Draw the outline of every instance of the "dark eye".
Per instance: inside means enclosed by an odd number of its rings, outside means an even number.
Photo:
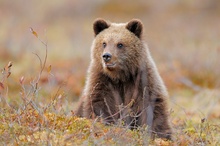
[[[124,45],[120,43],[116,45],[118,46],[117,47],[120,49],[124,47]]]
[[[105,48],[107,44],[105,42],[101,45],[103,45],[103,48]]]

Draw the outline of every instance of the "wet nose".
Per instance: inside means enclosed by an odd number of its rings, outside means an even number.
[[[104,53],[106,54],[102,54],[104,55],[102,56],[104,61],[107,62],[109,62],[111,59],[112,55],[109,53]]]

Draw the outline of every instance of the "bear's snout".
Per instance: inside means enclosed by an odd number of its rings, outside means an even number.
[[[104,53],[102,57],[103,57],[104,62],[106,62],[106,63],[110,61],[112,57],[113,56],[109,53]]]

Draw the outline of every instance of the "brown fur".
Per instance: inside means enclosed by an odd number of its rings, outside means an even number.
[[[102,118],[106,124],[111,123],[116,123],[118,119],[122,119],[131,129],[141,126],[147,125],[152,133],[160,137],[171,139],[171,128],[168,121],[167,100],[168,96],[167,91],[154,63],[147,47],[142,39],[143,26],[140,20],[132,20],[128,23],[122,24],[111,23],[101,19],[95,21],[93,25],[95,36],[91,50],[91,62],[88,71],[87,81],[77,110],[76,111],[76,115],[83,117],[90,118],[98,116]],[[104,62],[102,56],[105,53],[110,53],[112,56],[110,62]],[[107,67],[107,63],[112,64],[117,63],[112,67]],[[122,48],[118,48],[118,44],[123,44]]]

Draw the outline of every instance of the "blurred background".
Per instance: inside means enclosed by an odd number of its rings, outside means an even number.
[[[42,104],[56,95],[58,91],[65,97],[62,102],[68,105],[66,109],[68,111],[74,108],[74,101],[77,101],[85,82],[86,71],[90,61],[90,47],[94,37],[92,27],[94,20],[100,17],[113,22],[126,22],[134,18],[142,19],[145,29],[144,38],[148,45],[162,77],[169,91],[171,100],[171,108],[175,110],[175,106],[179,105],[197,110],[210,107],[206,112],[215,111],[212,115],[216,118],[220,118],[220,114],[217,112],[220,102],[220,95],[219,91],[220,85],[220,4],[219,0],[187,0],[183,1],[173,0],[160,1],[130,0],[126,1],[106,0],[93,0],[85,1],[67,0],[63,1],[57,0],[50,1],[18,0],[14,1],[0,0],[0,67],[2,70],[9,61],[13,61],[12,73],[8,81],[8,99],[11,103],[19,105],[20,88],[19,79],[24,76],[25,87],[28,89],[32,80],[36,79],[40,71],[40,63],[38,57],[33,54],[38,54],[41,59],[44,60],[45,54],[45,47],[30,31],[30,27],[34,29],[38,35],[43,41],[48,43],[48,56],[45,70],[41,79],[39,100]],[[47,71],[50,65],[52,70]],[[200,103],[199,107],[194,105]],[[218,108],[213,111],[213,107]],[[177,109],[175,112],[179,114]],[[202,110],[203,114],[206,111]]]

